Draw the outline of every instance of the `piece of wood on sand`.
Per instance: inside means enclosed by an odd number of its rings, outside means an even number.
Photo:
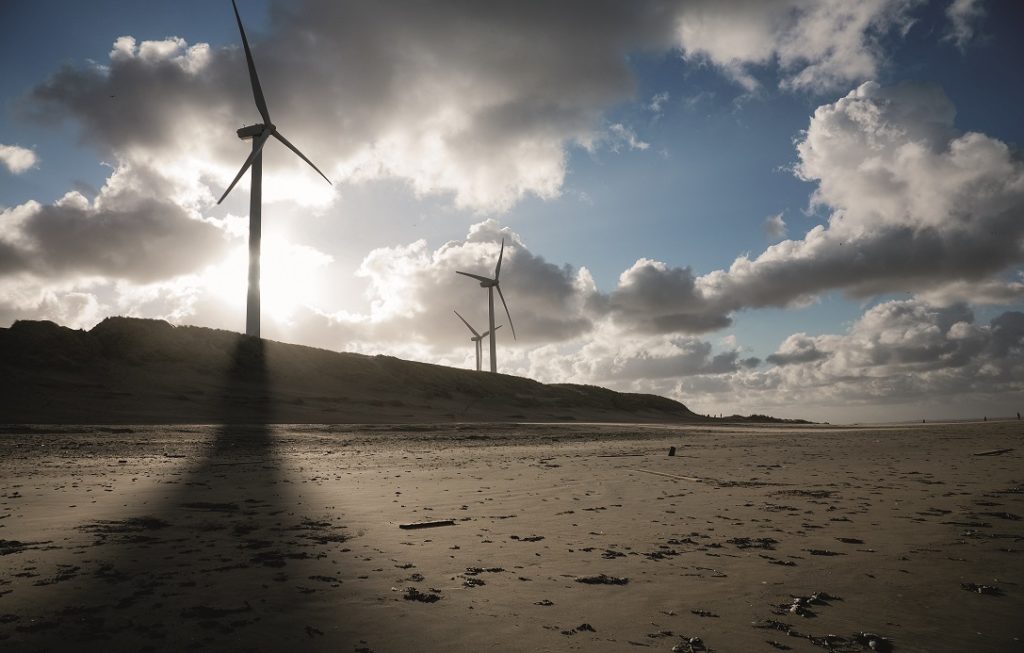
[[[633,469],[632,471],[642,472],[644,473],[661,476],[677,480],[684,480],[694,482],[702,482],[702,479],[696,477],[684,476],[649,470],[643,469]]]
[[[1005,448],[1001,449],[997,449],[989,450],[978,452],[973,453],[974,456],[988,456],[999,455],[1013,451],[1013,448]]]
[[[449,520],[438,520],[422,522],[418,522],[399,524],[399,528],[404,529],[415,529],[430,528],[455,525],[455,520],[447,519]]]

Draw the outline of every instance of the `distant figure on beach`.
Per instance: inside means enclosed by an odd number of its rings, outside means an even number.
[[[984,416],[983,419],[983,421],[987,422],[987,416]]]
[[[1021,418],[1021,414],[1018,410],[1017,414],[1017,418],[1020,422]]]

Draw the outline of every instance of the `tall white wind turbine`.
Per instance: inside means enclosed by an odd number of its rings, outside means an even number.
[[[487,331],[482,334],[478,333],[468,322],[463,316],[456,311],[453,311],[471,332],[474,335],[469,339],[475,344],[476,364],[476,371],[481,371],[482,346],[481,342],[483,338],[487,337],[491,332]],[[501,328],[502,325],[498,325],[494,330]]]
[[[300,151],[279,132],[271,119],[256,71],[252,55],[235,1],[231,0],[245,53],[255,104],[264,122],[240,128],[236,133],[241,140],[252,140],[252,151],[235,177],[217,203],[221,204],[247,170],[252,169],[251,178],[249,237],[249,262],[246,319],[246,335],[260,337],[260,274],[262,149],[271,136],[278,140],[313,168],[330,184],[330,180]]]
[[[480,282],[480,286],[488,290],[489,314],[490,370],[493,374],[497,372],[494,310],[494,290],[497,289],[508,318],[514,339],[516,339],[514,326],[509,311],[499,284],[500,272],[503,257],[504,239],[501,240],[501,248],[495,270],[493,279],[466,272],[456,271],[456,273],[472,278]]]

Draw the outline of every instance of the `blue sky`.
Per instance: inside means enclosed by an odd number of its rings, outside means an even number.
[[[857,240],[897,223],[933,226],[943,209],[975,220],[979,231],[1002,222],[974,187],[996,184],[1019,216],[1012,184],[996,175],[1016,174],[1024,89],[1020,77],[1022,10],[1013,2],[874,0],[854,9],[842,3],[783,0],[775,4],[686,2],[667,5],[677,28],[663,29],[642,17],[641,5],[575,5],[478,10],[469,17],[441,2],[442,25],[401,2],[386,11],[354,3],[244,1],[240,5],[272,112],[282,130],[338,181],[331,191],[281,153],[267,151],[269,181],[282,180],[265,213],[267,239],[279,244],[278,270],[305,270],[280,292],[286,299],[264,318],[269,337],[340,349],[390,353],[454,365],[469,365],[449,309],[472,300],[448,287],[448,263],[490,265],[500,236],[510,238],[509,301],[524,341],[509,344],[504,370],[548,380],[578,381],[673,395],[706,412],[761,411],[803,416],[792,400],[818,391],[827,406],[808,416],[851,418],[868,405],[877,419],[914,417],[923,402],[954,417],[998,410],[1022,385],[1013,347],[994,363],[978,352],[968,365],[955,352],[968,325],[980,340],[996,338],[992,320],[1024,309],[1016,285],[1022,260],[1011,252],[1000,265],[982,265],[985,242],[965,248],[963,270],[938,258],[902,273],[859,272],[823,259],[820,284],[793,282],[805,291],[754,293],[760,280],[726,272],[738,257],[766,258],[751,275],[773,274],[815,251],[806,236],[816,225],[840,235],[832,219],[841,213],[859,222]],[[248,189],[240,186],[222,208],[212,203],[246,153],[230,131],[256,118],[238,58],[238,36],[228,2],[13,2],[0,8],[0,58],[8,63],[0,82],[0,144],[30,149],[37,160],[27,171],[0,168],[1,239],[15,246],[12,261],[44,260],[63,246],[46,226],[81,218],[85,240],[106,210],[131,220],[142,201],[170,201],[191,224],[159,227],[196,255],[153,274],[144,260],[91,248],[72,263],[12,263],[0,319],[46,318],[86,328],[106,315],[125,313],[241,330],[244,312],[234,300]],[[884,215],[893,206],[922,206],[909,194],[878,208],[840,186],[844,161],[823,138],[875,106],[892,129],[849,137],[872,144],[903,129],[900,102],[917,116],[952,105],[956,116],[933,145],[937,152],[970,131],[1009,148],[1010,161],[981,180],[934,181],[937,191],[962,182],[964,191],[919,216]],[[164,84],[159,72],[198,43],[209,43],[211,56]],[[942,338],[878,357],[878,343],[925,332]],[[940,157],[915,172],[894,157],[891,173],[919,192],[920,171],[946,165]],[[192,172],[187,138],[200,138],[211,167]],[[931,324],[875,323],[895,305]],[[73,73],[53,83],[60,97],[41,100],[37,90],[64,65]],[[1003,365],[1000,382],[978,389],[968,377]],[[892,394],[922,372],[936,375],[933,386]],[[115,78],[121,69],[156,80],[120,89]],[[136,40],[119,60],[111,58],[112,43],[124,35]],[[654,360],[678,374],[626,373]],[[781,264],[768,248],[782,239],[796,244]],[[149,56],[142,43],[185,39]],[[779,214],[786,233],[768,234],[764,220]],[[940,397],[969,387],[972,394],[954,406]],[[855,102],[844,100],[865,82],[878,83]],[[925,362],[908,350],[933,352],[947,363]],[[182,135],[148,140],[146,126]],[[938,378],[955,367],[963,386]],[[864,27],[852,34],[841,30],[860,19]],[[971,319],[945,324],[957,310]]]

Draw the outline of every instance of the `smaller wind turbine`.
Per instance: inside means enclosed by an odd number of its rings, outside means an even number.
[[[456,311],[453,311],[473,334],[473,335],[470,339],[475,345],[476,361],[476,371],[481,371],[482,345],[481,341],[490,334],[490,330],[482,334],[478,333],[466,320],[463,316]],[[495,329],[501,328],[502,325],[498,325]]]
[[[497,289],[508,318],[514,339],[516,339],[515,329],[509,311],[499,284],[499,279],[504,247],[504,239],[502,239],[499,257],[496,265],[493,279],[466,272],[456,271],[456,273],[478,280],[481,287],[488,289],[489,315],[489,323],[490,365],[492,374],[497,372],[496,355],[496,350],[494,310],[494,290]]]

